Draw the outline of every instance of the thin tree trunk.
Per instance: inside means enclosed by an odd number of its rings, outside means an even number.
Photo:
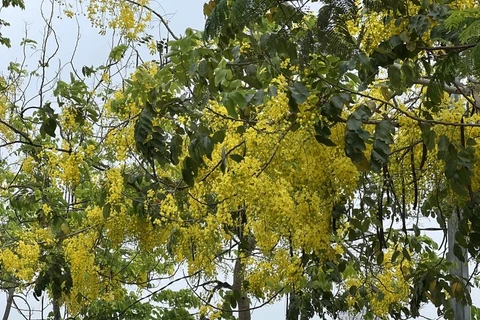
[[[469,275],[468,264],[468,259],[467,250],[464,248],[460,249],[462,250],[463,259],[467,262],[464,263],[460,261],[454,253],[455,236],[458,229],[458,221],[461,216],[461,212],[453,212],[451,217],[448,219],[447,232],[448,250],[447,260],[453,263],[453,266],[450,271],[451,274],[460,277],[466,285],[465,279],[468,279]],[[471,310],[469,305],[464,305],[456,299],[452,297],[450,301],[454,314],[455,320],[471,320]]]
[[[300,311],[298,305],[298,297],[296,292],[295,291],[291,293],[290,293],[288,297],[287,296],[288,301],[287,302],[286,319],[289,320],[298,320],[300,313]]]
[[[53,299],[52,303],[54,316],[54,320],[61,320],[60,307],[60,306],[57,299]]]
[[[2,320],[8,320],[12,306],[14,297],[15,290],[16,289],[12,287],[7,290],[7,301],[6,306]]]
[[[248,298],[243,287],[244,277],[244,265],[242,262],[240,256],[241,252],[240,249],[235,262],[232,288],[235,296],[239,297],[237,301],[238,313],[238,320],[251,320],[250,307],[249,299]]]
[[[245,289],[243,285],[245,277],[245,266],[241,258],[242,254],[249,257],[252,253],[256,245],[256,241],[254,236],[251,236],[240,234],[240,242],[245,241],[244,246],[240,245],[234,267],[233,283],[232,288],[233,294],[237,297],[238,317],[239,320],[251,320],[250,306],[250,302],[247,294]]]

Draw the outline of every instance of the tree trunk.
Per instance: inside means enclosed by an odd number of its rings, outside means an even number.
[[[286,318],[288,320],[298,320],[299,316],[300,316],[300,312],[298,304],[298,297],[297,293],[294,291],[286,298],[288,299],[287,303]]]
[[[60,306],[57,299],[53,299],[52,303],[54,316],[53,320],[61,320],[60,307]]]
[[[232,288],[235,296],[239,297],[237,301],[238,313],[238,320],[251,320],[250,307],[249,299],[248,298],[243,287],[244,277],[244,266],[241,260],[241,252],[239,249],[238,255],[235,262]]]
[[[2,319],[4,320],[8,320],[12,306],[14,297],[15,290],[16,289],[12,287],[7,290],[7,300],[4,314]]]
[[[466,249],[462,248],[463,261],[467,261],[465,263],[461,262],[454,253],[455,235],[458,229],[458,220],[460,217],[461,212],[454,212],[448,220],[447,231],[448,249],[447,260],[453,263],[453,266],[450,272],[452,275],[460,277],[465,285],[465,279],[468,279],[469,275],[468,264],[468,258]],[[471,310],[469,305],[464,305],[455,298],[451,298],[450,303],[455,315],[455,320],[471,320]]]

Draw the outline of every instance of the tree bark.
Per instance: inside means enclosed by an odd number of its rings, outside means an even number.
[[[239,297],[237,301],[238,313],[238,320],[251,320],[250,308],[250,304],[247,296],[243,287],[244,275],[244,265],[241,260],[240,251],[239,252],[237,258],[235,262],[234,271],[234,278],[232,287],[235,296]]]
[[[451,217],[448,219],[447,230],[448,251],[447,258],[448,261],[453,263],[453,266],[450,272],[452,275],[460,277],[466,286],[466,280],[469,276],[468,263],[468,259],[467,250],[464,248],[460,249],[462,250],[463,259],[467,262],[464,263],[460,261],[454,253],[455,237],[456,233],[458,230],[458,221],[461,216],[461,212],[459,211],[457,212],[453,212]],[[471,310],[469,305],[464,305],[456,299],[452,297],[450,301],[454,314],[455,320],[471,320]]]
[[[61,320],[60,307],[59,303],[58,303],[57,299],[53,299],[52,303],[54,316],[54,320]]]
[[[287,302],[286,319],[289,320],[298,320],[300,313],[300,311],[298,305],[297,297],[297,293],[295,291],[291,293],[290,293],[288,297],[287,296],[288,301]]]
[[[242,256],[250,256],[255,248],[256,242],[254,235],[252,235],[244,229],[247,223],[247,217],[245,209],[238,209],[239,226],[237,231],[237,235],[239,240],[237,257],[235,261],[233,278],[232,291],[237,301],[238,315],[238,320],[251,320],[250,307],[250,302],[246,291],[244,287],[245,273],[245,266],[242,260]]]
[[[251,320],[250,306],[250,302],[247,294],[245,289],[243,285],[245,278],[244,271],[245,273],[245,266],[242,260],[242,253],[246,256],[251,255],[256,245],[256,241],[254,236],[241,236],[240,241],[244,241],[247,242],[243,245],[244,246],[240,245],[234,267],[233,283],[232,288],[233,294],[237,297],[238,317],[239,320]]]
[[[7,291],[7,301],[4,314],[2,319],[4,320],[8,320],[12,306],[14,297],[15,289],[16,288],[9,288]]]

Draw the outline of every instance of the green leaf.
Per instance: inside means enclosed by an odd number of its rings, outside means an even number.
[[[148,137],[153,131],[153,127],[152,120],[154,116],[154,113],[151,105],[146,105],[141,112],[139,117],[135,126],[135,132],[134,134],[137,145],[143,145],[146,141]]]
[[[345,133],[345,138],[346,146],[347,156],[349,156],[349,151],[348,153],[349,148],[353,148],[355,152],[356,151],[365,151],[366,147],[364,139],[359,135],[357,131],[352,131],[350,130]]]
[[[384,260],[384,255],[383,251],[380,251],[377,255],[377,263],[378,265],[382,265],[382,264]]]
[[[370,163],[363,152],[357,152],[354,157],[351,157],[354,165],[362,172],[366,172],[366,171],[370,170],[371,166]]]
[[[206,60],[204,59],[203,59],[199,62],[197,71],[198,73],[201,77],[205,77],[207,75],[208,69],[208,64]]]
[[[193,177],[192,171],[187,168],[183,168],[182,171],[182,177],[185,182],[188,186],[193,187],[194,185],[194,175]]]
[[[203,142],[202,147],[204,148],[202,149],[203,153],[207,156],[207,158],[211,160],[212,159],[211,157],[213,150],[214,146],[213,142],[209,136],[204,136],[202,140]]]
[[[453,180],[451,180],[450,183],[450,185],[453,191],[457,194],[461,196],[465,196],[468,195],[466,186],[459,183]]]
[[[382,120],[381,122],[376,125],[374,134],[375,138],[380,140],[383,141],[388,144],[392,144],[393,142],[393,135],[395,132],[395,128],[391,122],[390,120]]]
[[[404,63],[401,68],[402,71],[405,77],[406,85],[408,86],[412,86],[416,77],[413,69],[409,64],[405,63]]]
[[[401,252],[397,250],[395,251],[394,252],[391,257],[391,261],[394,265],[400,253]]]
[[[216,132],[215,132],[212,138],[212,140],[215,144],[220,143],[222,143],[224,140],[226,135],[226,131],[224,130],[220,130]]]
[[[41,132],[45,132],[48,135],[52,137],[54,137],[56,136],[55,131],[56,131],[57,123],[55,119],[53,118],[47,118],[43,123],[40,129]]]
[[[102,213],[104,218],[105,219],[109,218],[111,210],[111,205],[110,203],[106,203],[103,207]]]
[[[177,165],[179,162],[179,156],[180,156],[182,152],[183,138],[179,135],[175,135],[172,139],[170,143],[170,150],[171,160],[174,165]]]
[[[415,237],[419,237],[420,235],[420,230],[417,225],[418,224],[413,224],[413,228],[415,236]]]
[[[315,134],[315,139],[320,143],[326,146],[336,146],[336,145],[333,141],[328,138],[317,134],[316,136]]]
[[[468,25],[460,34],[460,39],[462,43],[467,43],[470,39],[475,38],[479,39],[478,38],[480,34],[480,20],[476,18],[476,20],[468,24]]]
[[[372,113],[370,109],[365,105],[361,105],[348,117],[346,125],[347,125],[347,129],[353,131],[359,131],[360,130],[363,123],[365,121],[369,120],[370,117]]]
[[[400,88],[402,83],[401,78],[401,73],[400,69],[395,66],[391,65],[389,66],[388,67],[388,77],[393,88],[397,89]]]
[[[409,30],[410,30],[414,32],[418,35],[420,36],[424,34],[428,30],[430,23],[428,19],[425,15],[419,14],[416,15],[410,18]]]
[[[114,61],[120,61],[123,57],[128,47],[127,46],[127,45],[122,44],[117,46],[112,49],[108,57]]]
[[[399,45],[403,44],[403,41],[399,35],[395,35],[390,38],[389,43],[391,46],[393,48]]]
[[[226,108],[229,116],[235,119],[238,119],[238,114],[236,110],[236,104],[234,100],[228,95],[227,96],[225,100],[224,105]]]
[[[362,122],[361,120],[354,117],[349,117],[346,123],[347,128],[348,130],[355,131],[361,128],[363,123]]]
[[[230,305],[234,310],[237,306],[237,299],[235,294],[231,294],[227,295],[227,296],[229,300]],[[235,291],[233,292],[237,292],[239,291]]]
[[[301,104],[305,102],[309,95],[309,92],[305,85],[299,82],[295,82],[289,88],[290,91],[293,99],[294,99],[297,104]]]
[[[11,6],[14,7],[18,6],[19,7],[22,9],[25,9],[25,5],[23,0],[2,0],[2,6],[5,7]]]
[[[457,159],[453,158],[452,158],[445,162],[445,175],[447,179],[451,179],[455,175],[457,168]]]
[[[320,120],[314,125],[315,131],[316,133],[315,137],[318,142],[327,146],[336,146],[336,144],[332,141],[330,139],[331,132],[330,128],[327,123],[324,122]]]
[[[238,163],[242,161],[243,161],[244,157],[238,154],[232,154],[231,153],[230,158],[233,160]]]
[[[389,158],[390,154],[390,149],[389,145],[381,140],[375,139],[373,148],[374,147],[371,153],[371,161],[372,167],[375,172],[379,173],[384,166],[384,165],[388,163]]]
[[[427,88],[426,94],[429,99],[432,103],[436,105],[440,103],[443,95],[443,84],[439,79],[435,78],[430,81],[430,82]]]
[[[461,167],[461,168],[457,170],[458,182],[463,185],[466,186],[470,185],[471,183],[471,177],[472,173],[470,169],[467,167]]]
[[[428,132],[424,133],[422,133],[422,138],[424,143],[428,150],[433,150],[435,146],[436,131],[430,130]]]
[[[93,67],[83,66],[82,69],[82,74],[86,77],[88,77],[94,73],[95,71]]]
[[[220,69],[216,68],[214,72],[214,83],[216,87],[220,87],[218,86],[226,79],[227,75],[227,73],[228,69]]]
[[[461,262],[465,262],[465,256],[464,251],[456,242],[453,249],[454,253],[454,254]]]
[[[255,105],[259,105],[263,103],[263,98],[264,100],[265,93],[263,89],[260,89],[256,91],[252,99],[251,98],[251,103],[253,103]]]
[[[198,173],[198,166],[196,162],[190,157],[186,157],[183,162],[182,177],[185,182],[188,186],[193,187],[194,185],[194,179],[195,177]]]
[[[228,94],[228,99],[232,100],[232,103],[236,106],[237,106],[242,110],[244,110],[247,106],[247,102],[245,98],[245,94],[237,91],[234,91]]]
[[[338,96],[335,96],[331,98],[331,102],[334,107],[338,109],[343,110],[344,105],[345,107],[345,102],[342,98]]]
[[[1,33],[0,34],[0,44],[4,45],[8,48],[12,47],[11,46],[11,40],[8,38],[3,37]]]
[[[358,290],[358,287],[354,285],[350,287],[349,290],[350,295],[355,296]]]
[[[438,149],[441,151],[448,151],[449,145],[450,147],[450,142],[447,136],[443,135],[441,135],[438,142]]]

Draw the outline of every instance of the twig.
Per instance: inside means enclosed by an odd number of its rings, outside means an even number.
[[[472,43],[474,44],[469,44],[453,46],[441,46],[431,47],[427,47],[421,46],[417,48],[419,49],[429,51],[454,50],[459,50],[461,51],[469,49],[474,47],[477,46],[477,43]]]
[[[170,35],[176,40],[180,39],[178,38],[180,37],[176,36],[169,26],[167,21],[163,18],[164,17],[148,6],[143,4],[138,3],[132,0],[125,0],[130,3],[144,8],[148,10],[157,17],[158,17],[167,30]]]
[[[186,280],[199,274],[202,271],[198,271],[190,275],[185,275],[182,277],[171,281],[165,285],[149,294],[138,299],[132,303],[124,309],[119,313],[118,318],[122,318],[120,317],[128,310],[138,303],[144,300],[149,298],[154,295],[170,286],[175,283],[184,280]]]

